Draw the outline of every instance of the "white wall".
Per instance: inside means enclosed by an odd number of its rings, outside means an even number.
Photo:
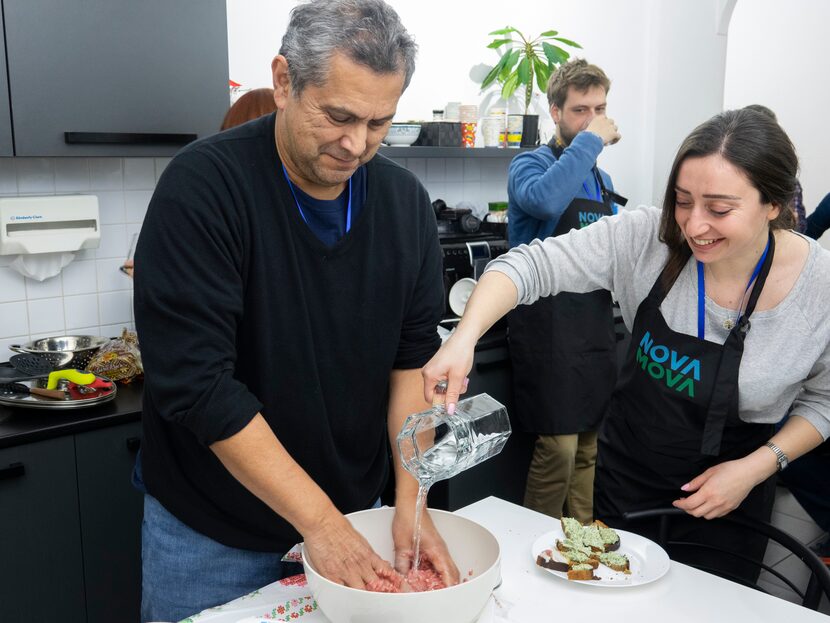
[[[645,120],[639,105],[625,94],[642,92],[644,83],[639,61],[644,54],[641,20],[648,2],[644,0],[593,0],[577,3],[558,3],[556,7],[545,1],[535,0],[500,5],[488,4],[488,10],[469,10],[469,4],[432,0],[417,1],[391,0],[407,28],[416,39],[420,47],[416,71],[411,84],[399,103],[397,119],[429,119],[433,108],[443,108],[447,101],[457,100],[467,103],[480,103],[483,98],[468,72],[479,63],[496,63],[497,53],[485,47],[492,38],[486,34],[509,23],[531,35],[552,28],[583,45],[585,57],[603,67],[613,81],[609,102],[609,112],[619,122],[624,139],[604,155],[600,165],[612,172],[618,187],[636,202],[635,196],[643,197],[650,186],[641,182],[638,170],[644,156],[635,137],[642,134]],[[288,8],[298,3],[268,3],[255,0],[228,0],[230,78],[250,88],[270,85],[270,60],[278,50],[288,21]],[[586,17],[603,15],[602,20]]]
[[[725,79],[724,108],[735,108],[754,103],[765,105],[775,111],[779,121],[795,144],[801,163],[800,180],[804,190],[805,206],[809,214],[830,189],[830,147],[830,125],[827,120],[830,97],[830,39],[826,30],[830,21],[830,3],[825,0],[789,0],[785,3],[775,0],[743,0],[737,3],[730,26]],[[825,235],[821,241],[830,249],[830,235]]]
[[[495,64],[498,53],[485,47],[491,39],[486,33],[509,24],[532,36],[551,28],[584,46],[577,54],[602,67],[613,81],[609,97],[609,115],[617,121],[624,139],[601,154],[600,165],[611,173],[618,191],[630,198],[630,205],[658,203],[670,161],[681,139],[697,124],[721,109],[726,37],[716,31],[723,6],[735,0],[590,0],[553,4],[548,0],[525,0],[513,3],[486,3],[487,10],[471,10],[468,2],[389,0],[420,45],[416,74],[399,104],[397,119],[430,119],[432,110],[452,100],[480,104],[485,97],[468,74],[479,63]],[[288,21],[288,9],[298,3],[270,3],[259,0],[228,0],[230,78],[250,88],[270,85],[270,61],[278,50]],[[547,123],[543,129],[550,131],[546,102],[541,96],[539,106]]]

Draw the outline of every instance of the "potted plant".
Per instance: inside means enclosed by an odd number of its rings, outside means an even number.
[[[543,94],[551,74],[560,65],[569,59],[570,53],[556,43],[581,50],[581,45],[571,40],[559,36],[557,30],[548,30],[533,38],[527,37],[516,28],[508,26],[488,34],[497,37],[486,46],[501,53],[499,61],[490,70],[481,83],[482,92],[495,83],[501,85],[501,97],[507,102],[519,89],[523,87],[524,119],[522,139],[522,146],[533,146],[537,142],[539,116],[528,114],[535,86]]]

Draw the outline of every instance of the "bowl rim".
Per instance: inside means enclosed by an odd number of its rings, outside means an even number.
[[[100,348],[112,339],[100,335],[84,334],[72,334],[68,335],[50,336],[31,340],[23,344],[14,344],[13,346],[32,354],[66,353],[73,352],[80,352],[88,350]],[[77,340],[83,338],[90,338],[93,343],[89,346],[71,349],[60,350],[50,349],[39,349],[33,348],[36,344],[53,340],[57,341],[60,340],[73,339]]]
[[[364,595],[368,593],[379,596],[380,599],[411,599],[427,593],[452,591],[456,589],[461,590],[473,580],[482,577],[500,564],[501,558],[501,547],[498,540],[489,529],[472,520],[448,511],[437,509],[428,508],[429,513],[447,515],[472,523],[482,528],[495,542],[497,549],[497,556],[493,563],[483,571],[466,582],[462,581],[455,585],[432,591],[421,591],[405,593],[389,593],[369,591],[346,586],[332,581],[325,577],[317,571],[310,559],[306,557],[305,542],[302,543],[301,550],[303,558],[303,566],[308,565],[314,573],[316,578],[329,585]],[[395,511],[395,507],[382,507],[358,511],[345,515],[348,517],[385,510]],[[501,581],[501,573],[499,572],[496,585],[490,589],[491,594]]]

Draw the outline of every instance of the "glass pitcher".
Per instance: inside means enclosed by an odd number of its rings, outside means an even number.
[[[449,415],[442,402],[425,411],[408,416],[396,439],[403,466],[422,484],[431,484],[437,481],[449,478],[499,453],[512,431],[506,408],[500,403],[487,394],[480,394],[457,402],[455,414]],[[439,385],[435,392],[442,390]]]

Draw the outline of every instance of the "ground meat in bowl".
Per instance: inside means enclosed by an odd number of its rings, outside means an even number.
[[[447,587],[429,560],[421,560],[418,569],[412,569],[404,576],[396,571],[386,574],[379,575],[379,580],[366,584],[366,590],[377,592],[395,593],[406,592],[420,592],[436,590]]]

